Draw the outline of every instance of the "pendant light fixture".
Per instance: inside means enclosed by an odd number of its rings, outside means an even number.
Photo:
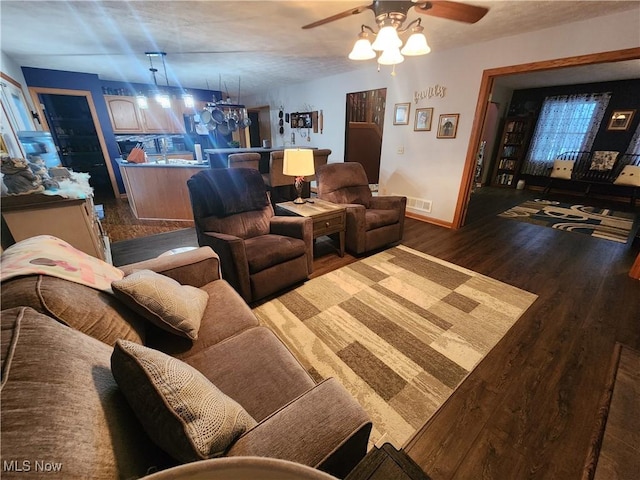
[[[159,89],[156,74],[159,70],[153,66],[153,58],[161,57],[162,61],[163,69],[167,87],[169,87],[169,83],[167,73],[165,60],[166,52],[158,51],[156,52],[145,52],[145,55],[149,58],[150,66],[149,70],[152,75],[155,87],[153,94],[154,98],[163,108],[167,109],[171,108],[171,100],[168,93]],[[148,108],[148,97],[140,93],[136,98],[137,103],[139,108],[144,109]]]

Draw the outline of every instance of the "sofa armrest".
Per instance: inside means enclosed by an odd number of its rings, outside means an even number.
[[[305,243],[307,255],[308,272],[311,273],[313,270],[313,222],[311,218],[291,216],[275,216],[271,218],[270,229],[270,233],[302,239]]]
[[[366,412],[335,378],[331,378],[319,384],[271,415],[240,437],[227,452],[227,456],[263,456],[287,460],[311,466],[343,478],[366,454],[368,440],[372,425]]]
[[[184,285],[191,285],[197,287],[201,287],[211,282],[221,278],[220,259],[218,255],[209,247],[201,247],[197,249],[176,254],[161,256],[151,259],[127,265],[120,267],[126,275],[138,270],[147,269],[167,276],[175,280]]]
[[[370,204],[370,208],[375,209],[391,210],[398,209],[404,214],[406,207],[406,197],[402,196],[372,196]]]

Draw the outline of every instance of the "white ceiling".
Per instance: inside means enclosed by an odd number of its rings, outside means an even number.
[[[232,97],[236,97],[239,81],[242,96],[277,85],[301,82],[311,78],[346,72],[362,65],[346,59],[362,23],[374,26],[374,14],[369,11],[309,30],[302,30],[300,26],[369,2],[365,0],[353,1],[229,1],[211,0],[189,1],[46,1],[0,0],[1,50],[21,66],[99,74],[100,79],[146,83],[153,83],[145,51],[165,51],[169,82],[173,86],[228,90]],[[473,25],[427,16],[422,17],[429,42],[434,52],[631,9],[633,15],[640,15],[640,1],[469,1],[465,3],[488,7],[490,13]],[[545,73],[536,77],[510,76],[517,88],[536,86],[532,82],[549,82]],[[159,84],[166,85],[162,64],[155,60]],[[625,68],[626,74],[638,77],[639,66],[637,62]],[[605,68],[600,74],[609,77],[619,75]],[[409,21],[419,16],[410,10]],[[576,74],[584,78],[584,69]]]

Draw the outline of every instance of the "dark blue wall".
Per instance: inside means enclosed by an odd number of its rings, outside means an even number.
[[[95,127],[102,129],[111,163],[118,185],[119,192],[124,194],[125,188],[115,158],[119,157],[119,151],[116,143],[107,108],[103,95],[102,83],[96,74],[81,73],[21,67],[28,87],[37,87],[76,90],[85,90],[90,92],[93,100],[100,125]]]
[[[535,126],[542,104],[547,96],[611,92],[611,97],[592,147],[592,151],[603,150],[611,150],[625,153],[640,121],[640,79],[617,81],[546,87],[542,88],[517,90],[513,92],[509,116],[533,114]],[[611,131],[607,130],[610,119],[614,110],[635,110],[635,114],[628,129],[624,131]]]
[[[104,96],[105,92],[115,92],[119,90],[131,94],[141,91],[145,93],[154,86],[143,84],[132,84],[124,82],[104,81],[95,74],[61,71],[26,67],[22,67],[27,87],[33,87],[52,88],[74,90],[84,90],[90,92],[93,100],[100,125],[104,137],[111,163],[117,182],[119,193],[126,193],[118,165],[115,159],[120,156],[119,150],[116,142]],[[211,102],[215,98],[221,99],[221,92],[197,89],[187,89],[192,94],[196,100]],[[181,96],[182,90],[176,87],[164,87],[165,90],[170,90],[172,95]]]

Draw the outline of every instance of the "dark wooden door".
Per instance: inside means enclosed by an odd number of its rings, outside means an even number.
[[[386,89],[378,89],[347,94],[346,103],[345,161],[358,162],[362,164],[367,174],[370,185],[379,183],[380,162],[386,97]]]

